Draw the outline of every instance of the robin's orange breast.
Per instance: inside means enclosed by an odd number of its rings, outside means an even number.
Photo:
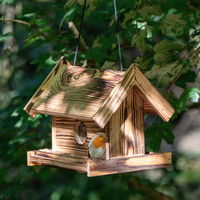
[[[97,148],[104,147],[105,145],[105,138],[101,137],[98,137],[94,139],[93,142],[94,147]]]

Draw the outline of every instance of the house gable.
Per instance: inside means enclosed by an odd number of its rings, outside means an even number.
[[[144,110],[150,113],[157,113],[164,121],[168,121],[174,113],[174,109],[172,107],[167,101],[161,94],[140,71],[137,67],[136,65],[132,64],[126,72],[123,77],[118,83],[112,91],[104,103],[101,107],[97,112],[93,118],[100,127],[103,128],[107,123],[111,117],[117,110],[121,104],[127,96],[130,90],[134,87],[136,87],[140,94],[143,98],[145,102],[146,110],[144,107]]]

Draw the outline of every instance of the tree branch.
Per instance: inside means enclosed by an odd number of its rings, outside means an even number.
[[[163,193],[159,192],[154,189],[150,187],[148,187],[143,184],[139,183],[136,178],[133,178],[129,180],[128,185],[130,188],[134,188],[143,192],[149,197],[152,199],[157,200],[178,200],[178,199],[164,195]]]
[[[74,23],[72,21],[68,23],[68,26],[69,28],[72,32],[77,39],[79,35],[79,32],[76,27]],[[80,44],[81,48],[85,51],[87,51],[89,48],[84,40],[82,36],[80,36]]]
[[[12,19],[0,18],[0,21],[11,22],[18,23],[30,26],[34,26],[33,25],[25,21],[16,19]]]
[[[22,20],[14,19],[0,18],[0,21],[10,22],[17,23],[21,24],[26,25],[35,29],[46,39],[48,39],[47,35],[43,32],[39,30],[38,26],[34,24],[32,24],[28,22]]]

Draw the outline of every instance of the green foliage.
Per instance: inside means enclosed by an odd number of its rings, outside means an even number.
[[[182,34],[185,26],[186,24],[186,23],[182,18],[181,14],[170,14],[165,16],[161,23],[161,29],[162,33],[167,35],[169,34],[170,36],[173,32],[174,33],[178,35]]]
[[[73,61],[77,39],[69,28],[67,23],[72,20],[78,28],[80,23],[83,0],[59,0],[39,0],[27,1],[1,0],[2,7],[1,12],[1,18],[5,17],[10,5],[15,11],[15,18],[26,22],[30,25],[9,22],[13,27],[13,31],[5,32],[5,22],[1,21],[0,28],[4,34],[0,35],[1,48],[0,69],[0,150],[0,199],[5,200],[17,199],[24,200],[29,199],[33,200],[44,199],[58,200],[67,199],[79,200],[122,199],[135,200],[139,199],[146,200],[155,199],[142,189],[147,188],[154,192],[159,191],[174,198],[186,200],[189,194],[193,192],[193,188],[187,185],[188,178],[193,177],[190,181],[200,187],[194,174],[197,170],[186,167],[186,158],[175,160],[173,171],[156,171],[154,178],[147,177],[149,172],[133,173],[88,179],[84,175],[62,169],[47,167],[26,167],[26,150],[50,148],[51,144],[51,122],[48,116],[40,115],[31,119],[23,110],[24,106],[60,57],[64,54],[69,61]],[[199,100],[199,89],[186,87],[188,82],[193,82],[197,76],[196,67],[199,62],[200,23],[199,25],[200,10],[195,1],[185,0],[169,0],[164,2],[157,0],[146,0],[140,1],[125,0],[117,2],[124,71],[133,62],[137,63],[151,81],[169,100],[176,111],[171,122],[162,122],[156,118],[153,123],[149,119],[145,134],[147,138],[146,145],[148,151],[159,151],[162,140],[172,145],[174,137],[172,132],[174,125],[184,110],[196,105]],[[87,4],[87,8],[83,25],[82,36],[89,47],[88,51],[84,51],[81,45],[77,61],[79,65],[87,63],[93,67],[101,69],[119,69],[119,64],[116,40],[113,5],[112,1],[102,0],[89,0]],[[181,87],[183,92],[179,98],[175,98],[171,92],[173,85]],[[130,181],[134,179],[138,182],[135,186],[131,186]],[[186,196],[182,194],[186,187],[188,191]],[[138,189],[139,182],[145,185]],[[14,42],[10,45],[11,37]]]
[[[172,125],[169,121],[168,123],[163,122],[161,123],[155,123],[148,127],[145,131],[145,135],[146,135],[148,139],[147,140],[146,147],[147,145],[147,151],[152,151],[154,152],[159,151],[162,140],[163,139],[169,144],[173,144],[174,136],[172,132]]]
[[[4,41],[8,38],[12,37],[13,35],[13,33],[5,33],[7,34],[0,35],[0,42]]]
[[[197,88],[191,87],[193,88],[189,88],[185,89],[185,90],[182,94],[178,100],[174,100],[173,105],[176,111],[176,112],[173,117],[175,118],[179,114],[184,110],[185,110],[186,107],[192,103],[196,103],[199,102],[200,92],[200,90]]]
[[[156,44],[154,48],[155,55],[154,53],[154,59],[155,63],[159,64],[163,64],[168,63],[174,60],[175,59],[174,52],[176,51],[180,51],[181,49],[181,45],[177,43],[168,41],[169,40],[162,40],[162,41]]]
[[[15,2],[15,0],[0,0],[0,3],[3,4],[10,4]]]

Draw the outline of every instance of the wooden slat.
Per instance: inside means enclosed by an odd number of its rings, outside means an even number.
[[[136,154],[144,154],[145,152],[145,146],[144,129],[144,103],[142,98],[135,93],[135,91],[133,91],[133,103],[128,107],[131,107],[131,109],[133,113],[132,118],[130,121],[131,123],[131,121],[135,124],[131,125],[133,126],[133,130],[134,144],[135,145],[134,152]],[[132,108],[131,106],[132,104]]]
[[[135,85],[133,89],[136,94],[136,95],[140,96],[143,100],[144,104],[144,112],[145,114],[149,114],[158,115],[154,108],[152,106],[149,102],[145,96],[139,89],[136,85]]]
[[[52,80],[53,75],[54,77],[54,72],[55,74],[58,70],[58,67],[59,69],[61,63],[65,63],[65,58],[62,56],[58,62],[48,75],[43,82],[40,87],[39,87],[31,98],[25,106],[24,109],[31,117],[34,117],[35,113],[31,111],[32,107],[34,104],[34,99],[40,95],[46,88],[46,87]]]
[[[106,160],[99,162],[88,161],[87,166],[87,174],[89,177],[106,175],[113,174],[128,172],[144,170],[160,168],[170,167],[172,162],[171,153],[157,153],[153,154],[148,154],[140,156],[125,157],[115,158],[108,160]]]
[[[140,91],[141,92],[142,92],[148,102],[153,108],[158,115],[165,121],[169,121],[174,112],[174,110],[170,104],[167,101],[160,93],[150,82],[141,72],[138,68],[135,69],[136,73],[136,85]]]
[[[54,151],[48,150],[39,150],[37,151],[31,151],[27,152],[27,156],[29,161],[28,165],[31,166],[38,165],[50,165],[64,168],[69,169],[75,170],[77,171],[86,172],[86,164],[87,158],[85,157],[77,157],[76,155],[74,158],[72,154],[60,154],[57,152],[56,154]],[[29,164],[30,162],[30,165]]]
[[[126,105],[124,107],[126,108],[123,110],[123,114],[124,118],[121,125],[122,125],[123,129],[121,129],[121,134],[123,134],[123,151],[122,155],[124,156],[135,155],[133,154],[138,154],[137,150],[138,146],[137,141],[137,136],[135,128],[135,123],[134,121],[137,116],[136,114],[135,116],[134,110],[138,108],[133,107],[138,105],[134,105],[134,97],[132,89],[125,100]]]
[[[61,59],[56,66],[51,72],[33,96],[24,109],[29,113],[35,113],[46,114],[69,117],[71,116],[80,119],[91,119],[101,106],[104,101],[118,82],[122,77],[124,73],[116,71],[109,70],[101,71],[97,69],[89,68],[77,67],[79,66],[74,67],[64,61],[64,58]]]
[[[126,72],[123,77],[121,81],[116,85],[107,98],[102,105],[93,118],[100,127],[102,128],[106,125],[110,118],[116,111],[119,107],[128,94],[129,90],[134,86],[135,80],[135,68],[133,64]]]
[[[140,96],[136,95],[134,91],[132,90],[131,90],[126,98],[116,112],[114,113],[109,122],[110,146],[110,157],[127,156],[137,154],[143,154],[145,153],[144,144],[144,118],[143,105],[143,101]]]
[[[121,156],[122,156],[122,144],[124,140],[120,137],[124,137],[123,136],[121,133],[121,126],[122,122],[120,116],[121,118],[121,111],[123,108],[123,102],[122,104],[118,110],[116,112],[111,118],[109,122],[109,139],[110,141],[109,145],[110,157]]]
[[[87,137],[85,143],[83,144],[82,145],[77,143],[74,137],[75,131],[74,127],[75,129],[76,124],[80,123],[80,121],[76,119],[73,119],[61,117],[53,117],[54,127],[55,137],[54,135],[54,140],[56,140],[56,142],[54,142],[55,146],[54,150],[57,151],[64,153],[70,153],[74,151],[76,153],[83,155],[88,156],[88,144],[92,137],[102,130],[92,121],[83,121],[83,122],[86,127],[87,133]]]

